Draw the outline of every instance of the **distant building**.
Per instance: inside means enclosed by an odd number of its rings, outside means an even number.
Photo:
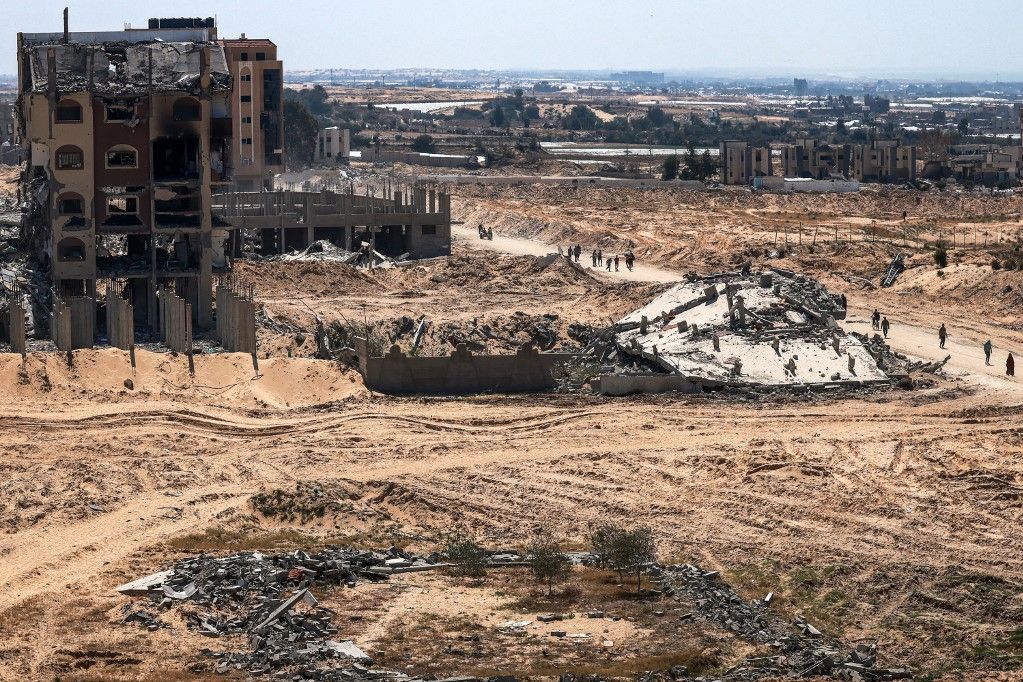
[[[848,145],[831,145],[820,142],[814,138],[805,137],[796,139],[795,144],[782,146],[782,168],[784,176],[790,178],[804,178],[827,179],[837,175],[848,177],[849,172],[850,152]]]
[[[624,71],[622,72],[616,72],[611,74],[611,79],[620,83],[627,84],[655,86],[665,84],[665,75],[663,72],[641,71]]]
[[[321,129],[318,134],[314,154],[314,161],[320,163],[334,161],[341,159],[348,159],[350,151],[350,129],[334,126]]]
[[[850,145],[851,159],[849,177],[862,182],[910,182],[916,179],[916,170],[917,162],[916,147],[903,145],[897,140],[876,140],[868,144]]]
[[[751,147],[746,141],[721,141],[720,147],[721,179],[723,184],[732,185],[747,185],[753,177],[769,176],[773,174],[771,151],[769,147]]]
[[[226,39],[221,41],[235,88],[231,95],[231,122],[233,139],[239,142],[234,145],[233,176],[235,188],[240,191],[271,189],[274,175],[283,171],[283,64],[277,57],[277,46],[269,39],[246,39],[244,35],[239,39]]]
[[[1008,146],[989,151],[968,151],[952,157],[949,161],[950,172],[957,180],[992,186],[1004,183],[1011,183],[1019,179],[1023,170],[1023,146]]]

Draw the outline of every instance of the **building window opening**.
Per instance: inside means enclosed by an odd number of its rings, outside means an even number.
[[[133,148],[127,147],[115,147],[108,151],[106,155],[106,166],[109,169],[122,168],[137,168],[137,152]]]
[[[252,101],[252,99],[250,95],[243,95],[240,97],[240,101],[244,103],[247,103]]]
[[[69,237],[61,240],[58,245],[58,260],[65,262],[77,262],[85,260],[85,245],[83,241],[77,238]]]
[[[107,213],[110,215],[129,214],[134,215],[138,213],[138,198],[133,196],[114,196],[108,198],[107,205]]]
[[[84,159],[82,150],[76,147],[63,147],[58,150],[57,155],[57,170],[78,170],[84,168]]]
[[[61,215],[82,215],[84,211],[84,203],[82,197],[75,195],[61,196],[58,200],[58,210]]]
[[[241,52],[240,55],[240,61],[248,61],[248,53],[246,52]]]
[[[266,58],[265,53],[261,52],[257,52],[255,56],[256,61],[264,61]]]
[[[82,123],[82,108],[80,104],[72,100],[66,100],[58,103],[55,112],[55,121],[58,123]]]
[[[132,120],[135,116],[135,102],[120,100],[105,103],[105,114],[107,122],[127,121]]]
[[[199,101],[193,98],[182,98],[175,101],[173,108],[173,116],[175,121],[197,121],[201,120],[201,107]]]

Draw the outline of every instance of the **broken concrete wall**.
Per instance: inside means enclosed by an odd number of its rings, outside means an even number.
[[[6,323],[7,339],[11,346],[11,352],[25,355],[26,349],[25,310],[21,303],[11,299],[8,309]]]
[[[641,393],[654,393],[675,392],[689,394],[698,394],[703,392],[703,383],[677,375],[655,374],[641,374],[637,375],[617,374],[607,374],[591,379],[590,384],[594,392],[604,395],[619,396]]]
[[[96,307],[94,298],[83,296],[60,297],[55,295],[54,300],[53,314],[51,320],[51,336],[58,350],[65,351],[92,348],[94,344]]]
[[[191,353],[192,347],[192,320],[191,305],[183,298],[179,297],[167,288],[162,288],[159,295],[159,303],[160,341],[173,351],[181,353]]]
[[[553,364],[572,358],[572,354],[542,354],[530,345],[525,345],[514,355],[474,355],[461,343],[450,356],[426,357],[407,356],[396,345],[383,357],[370,357],[366,339],[356,339],[356,351],[367,388],[385,393],[402,394],[450,395],[486,392],[532,392],[552,389],[557,385],[552,373]]]
[[[217,288],[216,299],[216,331],[219,342],[228,351],[252,354],[256,352],[255,312],[256,306],[250,295],[232,290],[229,284],[223,283]]]
[[[107,335],[111,346],[124,350],[131,350],[134,345],[134,331],[133,306],[111,287],[108,290],[106,300],[106,319]]]

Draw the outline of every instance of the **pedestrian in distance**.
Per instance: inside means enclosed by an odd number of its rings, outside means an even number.
[[[939,341],[939,348],[944,349],[946,344],[947,336],[947,332],[946,328],[944,324],[942,324],[939,329],[938,333]]]
[[[847,310],[847,299],[846,295],[843,292],[841,295],[841,302],[843,310]]]
[[[876,308],[872,315],[872,329],[879,329],[880,322],[881,316],[878,310]]]
[[[617,272],[619,271],[619,255],[616,254],[614,258],[614,271]]]
[[[610,272],[612,267],[612,259],[613,258],[609,257],[606,260],[606,269],[609,273]]]
[[[597,249],[597,260],[598,266],[603,266],[604,264],[604,260],[601,249]]]
[[[984,343],[983,348],[985,356],[985,365],[991,365],[991,356],[993,349],[993,342],[989,339]]]
[[[591,252],[591,267],[596,268],[597,266],[597,258],[596,251],[594,250],[592,251]]]
[[[1006,362],[1006,376],[1014,376],[1014,359],[1012,353],[1010,352],[1007,357]]]
[[[889,320],[888,322],[887,317],[883,317],[881,324],[881,329],[885,338],[887,338],[889,333],[890,325]]]

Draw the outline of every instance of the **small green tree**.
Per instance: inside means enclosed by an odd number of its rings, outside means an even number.
[[[417,152],[424,153],[433,153],[436,149],[434,138],[430,135],[426,134],[422,134],[415,138],[412,144],[412,149]]]
[[[549,597],[553,591],[553,585],[566,579],[569,571],[569,562],[561,548],[560,543],[552,530],[548,528],[544,528],[534,535],[528,548],[529,559],[531,571],[538,582],[547,584]]]
[[[593,552],[602,565],[609,566],[618,572],[619,580],[622,581],[625,573],[635,573],[637,581],[637,591],[641,589],[642,571],[646,565],[656,560],[653,531],[649,527],[643,526],[628,530],[614,524],[604,524],[594,529],[589,536]]]
[[[662,180],[674,180],[678,178],[679,164],[680,164],[678,155],[672,155],[665,158],[663,162],[662,173]]]
[[[623,534],[618,541],[618,548],[615,554],[621,570],[636,574],[637,591],[641,590],[642,572],[646,565],[656,560],[653,531],[650,527],[641,526]]]
[[[623,572],[615,563],[615,552],[619,544],[619,538],[626,532],[621,527],[610,523],[605,523],[597,526],[591,530],[589,537],[592,552],[595,556],[599,565],[617,570],[619,574],[619,581],[623,580]]]
[[[487,560],[486,551],[472,538],[459,532],[449,536],[445,552],[449,561],[453,566],[452,571],[455,575],[475,579],[477,584],[481,584],[486,574]]]

